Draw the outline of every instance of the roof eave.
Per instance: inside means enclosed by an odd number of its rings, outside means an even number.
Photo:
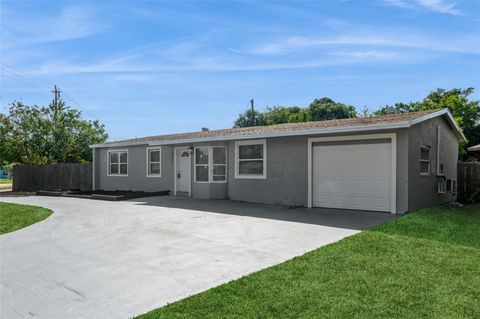
[[[266,132],[253,134],[243,135],[220,136],[201,138],[159,141],[152,141],[148,144],[152,146],[163,145],[167,145],[191,143],[202,142],[224,141],[266,138],[283,137],[325,134],[347,133],[351,132],[374,131],[407,128],[409,124],[408,122],[400,122],[393,124],[377,124],[371,125],[327,128],[291,131]]]
[[[392,124],[378,124],[357,126],[318,128],[305,130],[289,131],[280,131],[256,133],[252,134],[221,136],[195,138],[172,140],[157,140],[137,142],[119,142],[100,144],[90,145],[91,148],[120,147],[124,146],[147,145],[151,146],[184,144],[188,143],[222,141],[237,140],[280,137],[297,136],[305,135],[326,134],[344,133],[368,131],[373,131],[394,129],[405,128],[409,127],[409,123],[405,121]]]
[[[100,148],[104,148],[143,145],[155,146],[162,145],[173,145],[191,143],[204,142],[223,141],[278,137],[299,136],[304,135],[329,134],[385,130],[394,129],[407,128],[424,121],[440,116],[445,115],[454,128],[459,141],[466,141],[465,136],[452,115],[448,109],[441,109],[441,110],[419,117],[410,121],[404,121],[391,124],[387,123],[356,126],[336,127],[318,128],[305,130],[289,131],[281,131],[265,132],[250,134],[241,134],[222,136],[205,137],[173,140],[157,140],[132,142],[118,142],[90,145],[91,149]]]
[[[417,118],[413,120],[409,121],[410,126],[412,126],[419,123],[439,116],[446,115],[447,118],[451,125],[454,127],[457,138],[459,142],[466,141],[468,141],[467,140],[461,129],[451,113],[448,108],[443,108],[445,109],[440,109],[440,110]]]

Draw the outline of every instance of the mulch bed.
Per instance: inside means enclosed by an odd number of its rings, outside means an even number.
[[[169,195],[170,191],[149,192],[137,191],[106,191],[102,190],[92,191],[72,191],[52,190],[47,191],[37,191],[36,195],[49,196],[59,196],[81,198],[90,199],[105,200],[114,201],[131,199],[144,197]]]

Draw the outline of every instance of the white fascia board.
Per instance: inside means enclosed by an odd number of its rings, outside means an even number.
[[[356,126],[332,128],[313,129],[305,130],[291,131],[269,132],[244,135],[221,136],[200,138],[184,139],[175,140],[155,141],[148,142],[150,146],[180,144],[203,142],[237,140],[254,139],[280,137],[284,137],[321,134],[357,132],[370,131],[409,128],[409,122],[399,122],[394,124],[380,124],[360,126]]]
[[[104,148],[128,146],[143,145],[154,146],[167,145],[184,144],[202,142],[237,140],[282,137],[307,135],[358,132],[382,130],[405,128],[410,126],[409,122],[399,122],[392,124],[378,124],[358,126],[334,127],[310,129],[306,130],[269,132],[250,134],[239,135],[221,136],[194,138],[189,139],[167,140],[157,140],[137,142],[115,142],[103,144],[98,144],[90,145],[90,148]]]
[[[448,109],[442,109],[440,110],[412,120],[390,124],[378,124],[358,126],[334,127],[293,131],[282,131],[258,133],[241,135],[219,136],[172,140],[158,140],[135,142],[116,142],[104,144],[98,144],[90,145],[90,148],[104,148],[143,145],[153,146],[183,144],[203,142],[238,140],[264,138],[283,137],[320,134],[328,134],[371,131],[393,129],[408,128],[419,123],[439,116],[446,115],[450,122],[456,130],[460,141],[466,141],[465,137],[452,115]]]
[[[449,119],[454,126],[461,137],[462,141],[467,141],[467,140],[461,129],[453,116],[449,110],[447,108],[447,114]]]
[[[459,136],[459,141],[465,141],[467,140],[458,124],[449,110],[449,109],[445,108],[440,110],[415,119],[409,122],[409,126],[412,126],[419,123],[439,116],[446,115],[448,119],[452,126],[456,129],[457,133],[458,138]]]
[[[93,149],[98,148],[102,148],[119,147],[128,146],[145,145],[149,145],[149,143],[148,141],[136,142],[125,142],[119,141],[121,142],[114,142],[101,144],[97,144],[89,145],[89,147]]]

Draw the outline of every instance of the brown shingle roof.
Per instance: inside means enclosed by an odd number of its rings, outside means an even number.
[[[313,129],[334,128],[389,124],[407,122],[438,111],[439,109],[434,110],[429,110],[425,111],[386,115],[384,116],[360,118],[353,118],[334,120],[319,121],[295,123],[289,123],[274,125],[236,128],[194,132],[177,134],[161,135],[149,136],[145,137],[105,143],[104,145],[119,143],[126,143],[139,144],[143,142],[147,143],[154,141],[170,141],[188,139],[208,138],[213,137],[246,136],[260,133],[281,132],[291,132],[308,130]]]

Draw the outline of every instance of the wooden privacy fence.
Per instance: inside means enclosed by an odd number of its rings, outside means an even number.
[[[33,165],[23,165],[15,166],[13,170],[13,191],[27,191],[50,190],[92,190],[92,164],[72,163],[61,163],[59,164]]]
[[[470,197],[475,190],[480,187],[480,163],[472,162],[459,162],[457,172],[457,192],[458,190],[457,199],[460,202],[467,202]]]

